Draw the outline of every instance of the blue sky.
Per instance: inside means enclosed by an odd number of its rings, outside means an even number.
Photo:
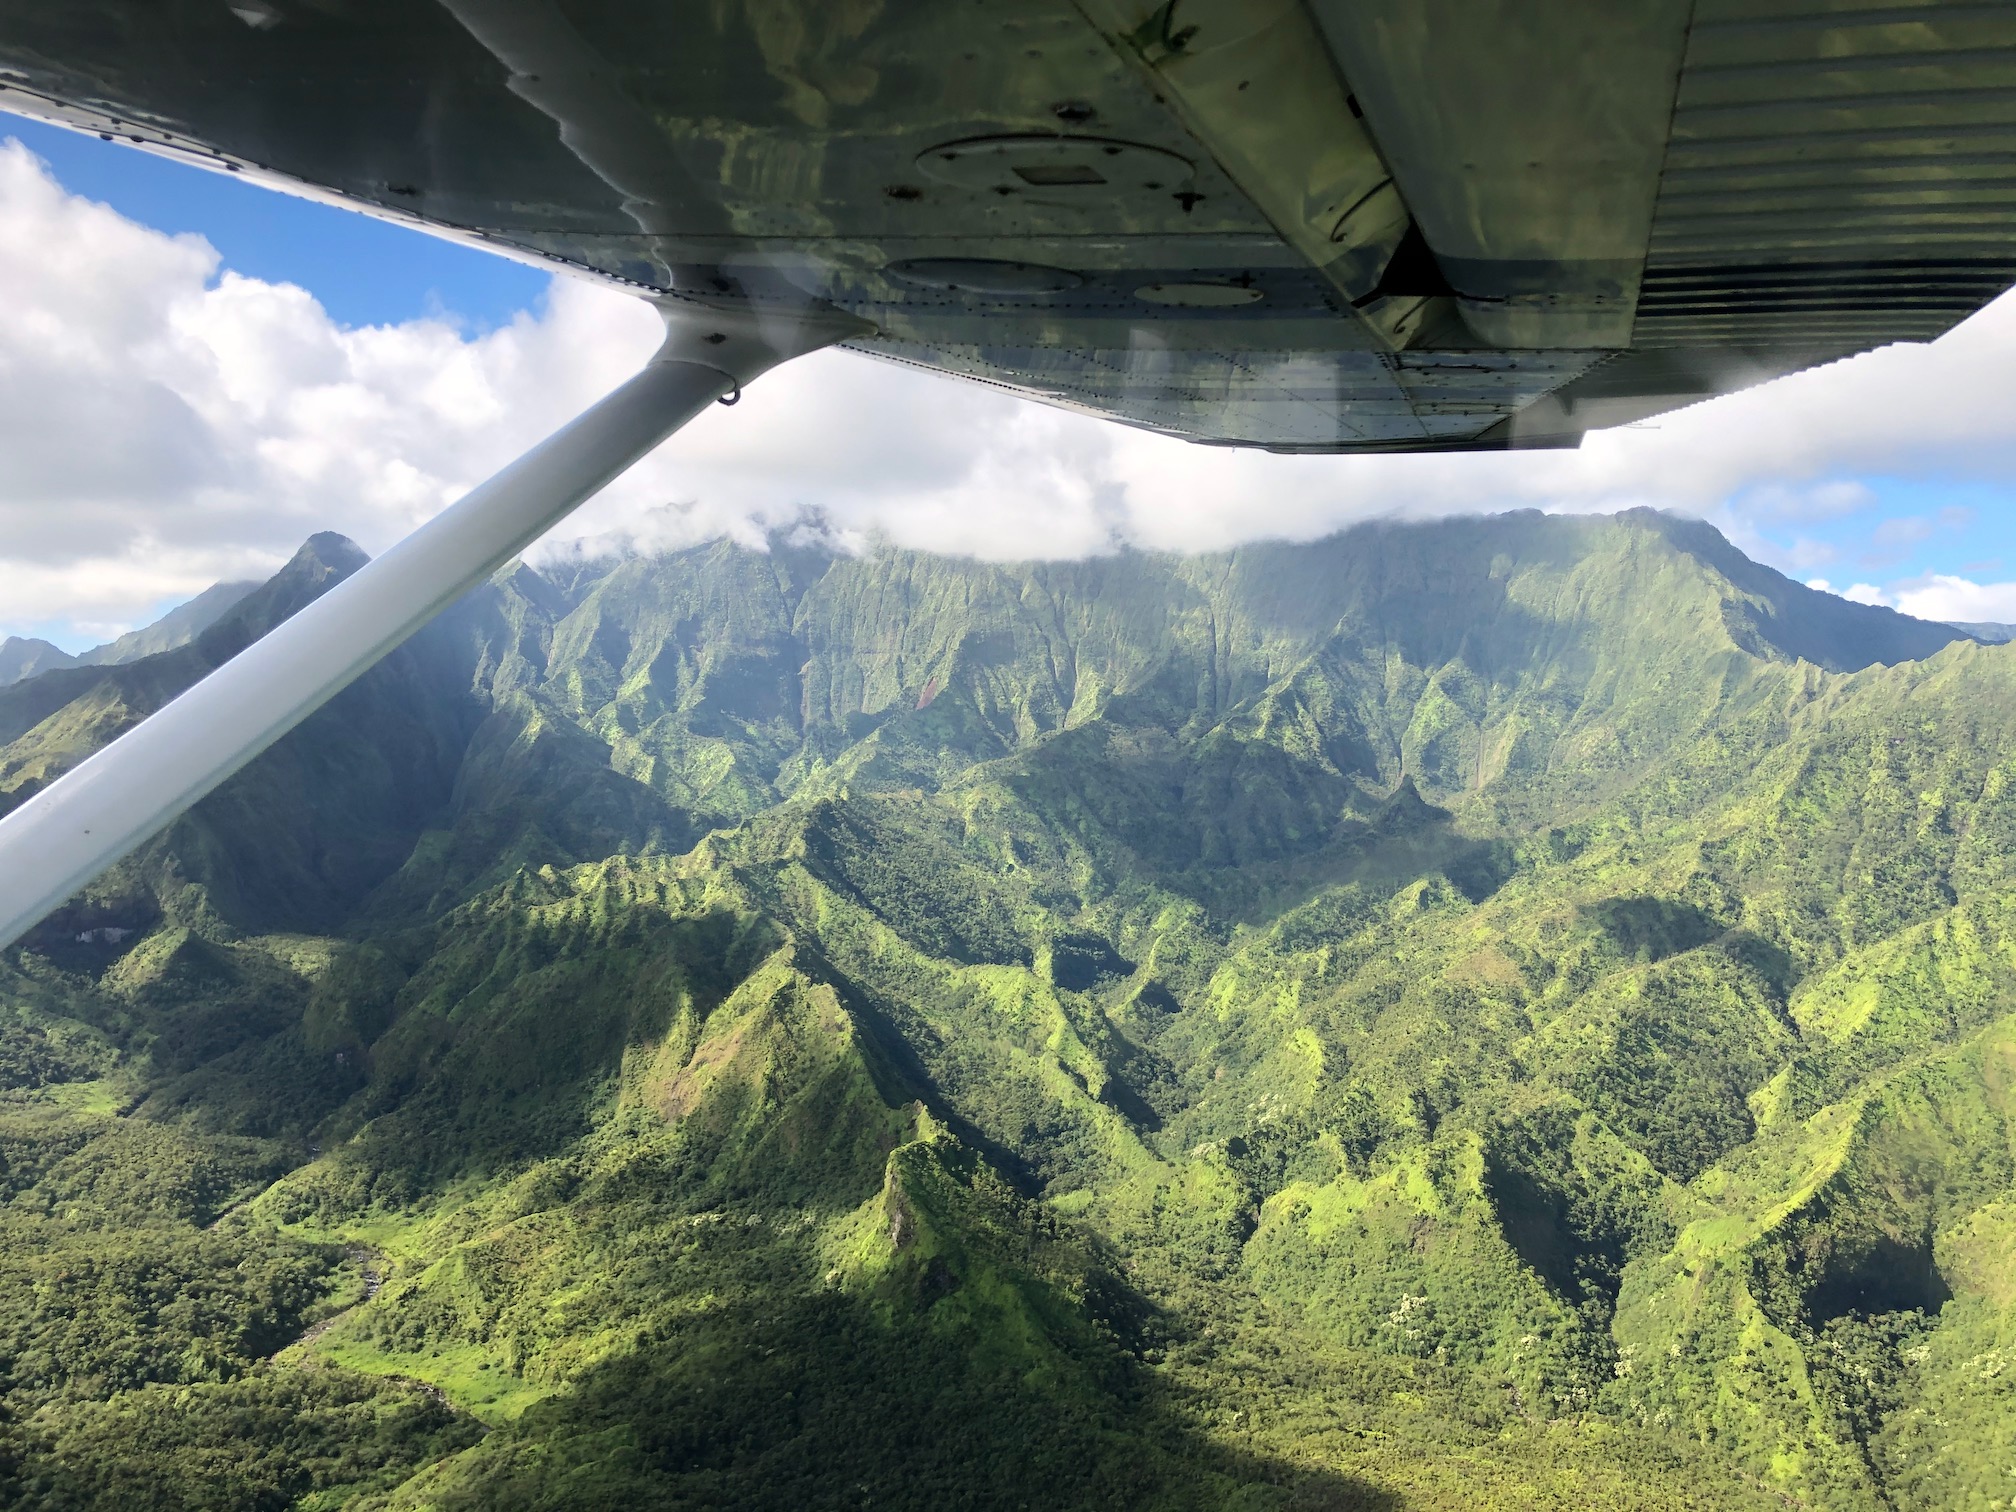
[[[2016,488],[1990,481],[1956,478],[1863,475],[1856,480],[1866,500],[1827,517],[1767,521],[1758,531],[1783,553],[1774,565],[1803,578],[1823,578],[1838,588],[1857,582],[1885,583],[1943,573],[1977,581],[2000,580],[2016,574]]]
[[[39,634],[75,650],[111,637],[219,580],[265,576],[315,530],[337,529],[377,552],[635,370],[658,339],[655,315],[631,296],[161,156],[0,114],[0,285],[10,295],[0,354],[0,634]],[[1310,539],[1370,517],[1422,517],[1526,507],[1585,512],[1650,505],[1709,518],[1743,550],[1795,577],[1931,618],[2016,621],[2016,296],[2006,296],[1930,347],[1892,347],[1591,438],[1579,452],[1317,458],[1200,447],[845,353],[816,353],[767,376],[748,404],[706,417],[638,466],[549,538],[660,550],[724,534],[760,544],[768,530],[814,525],[841,546],[881,541],[980,557],[1081,556],[1128,546],[1195,552],[1257,539]]]
[[[19,116],[0,114],[0,137],[15,136],[49,164],[61,185],[158,231],[201,234],[221,255],[226,266],[251,278],[297,284],[313,293],[332,319],[346,326],[392,323],[443,313],[480,328],[492,326],[537,303],[551,280],[546,271],[355,212],[274,191],[234,176]]]

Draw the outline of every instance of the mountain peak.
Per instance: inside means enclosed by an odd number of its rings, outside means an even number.
[[[347,577],[371,559],[354,541],[337,532],[324,531],[310,535],[282,570],[282,574],[299,569],[319,568]]]
[[[366,564],[370,558],[351,539],[334,532],[319,532],[309,537],[277,574],[242,598],[198,638],[198,644],[212,660],[223,660],[262,636]]]
[[[9,636],[0,641],[0,687],[54,668],[75,665],[76,657],[50,642],[39,638]]]

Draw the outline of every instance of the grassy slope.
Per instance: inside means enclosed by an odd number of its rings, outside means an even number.
[[[1697,528],[1643,515],[1372,529],[1312,547],[1021,569],[896,556],[849,562],[717,547],[556,583],[521,572],[462,608],[420,666],[364,690],[361,735],[452,686],[484,712],[442,732],[457,775],[431,808],[369,809],[372,764],[344,794],[411,854],[304,890],[287,921],[244,902],[261,810],[217,802],[99,892],[93,917],[169,921],[134,949],[45,941],[10,982],[11,1265],[123,1212],[119,1187],[73,1174],[81,1150],[196,1202],[149,1220],[210,1308],[149,1311],[93,1355],[7,1322],[9,1368],[13,1474],[83,1503],[110,1426],[196,1379],[251,1414],[275,1392],[322,1392],[320,1440],[275,1444],[263,1495],[405,1506],[804,1505],[1061,1505],[1437,1507],[1989,1507],[2005,1496],[2012,1314],[2016,700],[2010,654],[1796,588]],[[103,1471],[203,1491],[207,1418],[198,1414]],[[8,770],[71,737],[93,694],[22,731]],[[313,1340],[255,1364],[324,1314]]]

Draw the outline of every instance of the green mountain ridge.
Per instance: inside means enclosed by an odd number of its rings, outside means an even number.
[[[0,687],[49,670],[66,667],[118,665],[174,649],[194,639],[260,585],[252,582],[220,582],[172,609],[153,622],[75,655],[41,638],[8,636],[0,640]]]
[[[0,641],[0,684],[12,683],[53,667],[74,665],[75,657],[43,638],[10,636]]]
[[[1370,526],[1313,544],[1025,565],[729,546],[499,575],[29,938],[0,969],[0,1485],[21,1506],[803,1507],[1984,1508],[2009,1504],[2016,1352],[2016,652],[1790,583],[1698,523],[1642,512]],[[48,671],[0,691],[0,793],[32,792],[362,561],[325,535],[188,645],[120,667]]]
[[[2016,640],[2016,626],[1997,622],[1953,622],[1954,627],[1986,643],[1998,644]]]

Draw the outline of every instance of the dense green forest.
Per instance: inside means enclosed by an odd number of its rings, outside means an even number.
[[[0,1504],[20,1508],[1631,1509],[1983,1512],[2016,1504],[2016,650],[1810,591],[1748,561],[1705,525],[1641,512],[1364,527],[1316,544],[1017,567],[776,543],[507,571],[0,959]],[[0,689],[0,808],[32,792],[359,564],[349,543],[326,535],[191,640],[120,664],[52,667]]]

